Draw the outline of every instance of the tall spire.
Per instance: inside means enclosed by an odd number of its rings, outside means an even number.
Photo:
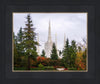
[[[57,49],[57,34],[55,34],[55,43]]]
[[[49,19],[49,24],[48,35],[48,41],[51,42],[51,30],[50,21]]]
[[[64,32],[64,47],[66,43],[66,36]]]

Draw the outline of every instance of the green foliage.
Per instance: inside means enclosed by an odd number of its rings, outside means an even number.
[[[22,66],[26,67],[27,66],[28,71],[30,68],[30,60],[31,58],[35,60],[36,60],[37,55],[38,56],[36,51],[36,47],[38,44],[36,40],[36,33],[34,31],[35,29],[31,27],[33,26],[32,21],[30,15],[27,15],[27,21],[25,25],[26,25],[26,29],[25,27],[23,32],[21,27],[16,37],[13,33],[14,45],[14,62],[15,66],[18,65],[18,66]]]
[[[14,67],[14,70],[26,70],[26,67]]]
[[[67,68],[68,67],[72,68],[75,67],[75,63],[76,55],[77,50],[76,43],[73,39],[70,46],[69,44],[69,40],[67,38],[66,44],[63,51],[63,58],[62,59],[65,67]]]
[[[16,37],[14,33],[13,34],[13,41],[14,45],[13,43],[14,47],[13,46],[14,54],[14,65],[18,64],[18,66],[21,61],[20,56],[19,58],[18,50],[16,46],[17,46],[17,37],[16,39],[17,35]]]
[[[35,67],[37,68],[32,68],[29,70],[45,70],[44,66],[43,68]]]
[[[23,39],[24,49],[26,50],[26,54],[29,54],[30,56],[30,52],[32,56],[34,51],[35,55],[36,56],[37,56],[36,51],[36,45],[38,45],[38,44],[35,38],[36,38],[36,33],[34,32],[34,28],[30,28],[33,26],[32,21],[30,15],[28,15],[27,18],[26,28],[24,28],[24,34]]]
[[[78,51],[80,52],[82,50],[80,46],[78,46]]]
[[[27,15],[27,17],[26,28],[24,28],[23,39],[23,41],[22,41],[25,52],[26,56],[28,56],[28,70],[30,70],[30,57],[36,59],[37,55],[38,57],[36,50],[36,45],[38,45],[37,41],[36,40],[36,33],[34,32],[34,28],[31,27],[33,26],[32,21],[30,15]]]
[[[68,38],[67,37],[66,44],[65,45],[62,53],[63,55],[62,62],[63,60],[64,65],[66,68],[69,67],[70,61],[70,48],[69,50],[70,47]]]
[[[47,57],[45,55],[45,51],[43,49],[42,51],[41,57],[42,56],[43,57]]]
[[[54,70],[56,69],[52,66],[45,66],[45,70]]]
[[[38,66],[39,68],[43,68],[45,66],[40,63]]]
[[[76,67],[75,64],[76,54],[77,50],[76,43],[74,40],[72,40],[70,49],[71,53],[71,58],[70,67],[76,68],[74,67]]]
[[[62,53],[60,49],[59,51],[59,55],[63,54]]]
[[[22,43],[21,44],[21,40],[20,43],[18,39],[19,36],[14,35],[14,34],[13,32],[13,37],[14,49],[14,65],[17,66],[15,65],[19,66],[23,66],[26,65],[26,62],[23,63],[23,60],[21,59],[24,55],[25,56]]]
[[[23,39],[23,34],[22,29],[21,27],[17,35],[18,41],[21,43]]]
[[[17,35],[17,39],[18,43],[17,44],[17,48],[19,55],[20,56],[26,55],[23,53],[25,53],[24,49],[23,45],[24,46],[22,42],[23,42],[23,32],[21,27]]]
[[[17,45],[17,41],[18,43],[17,38],[17,37],[14,33],[13,31],[13,40],[15,45]]]
[[[77,68],[68,68],[68,70],[77,70]]]
[[[53,43],[53,47],[51,53],[51,59],[53,60],[57,60],[58,59],[57,50],[55,44],[56,43]]]
[[[86,66],[86,62],[87,54],[87,48],[85,48],[85,51],[83,53],[83,60],[82,61],[84,64]],[[86,68],[85,66],[85,70]]]

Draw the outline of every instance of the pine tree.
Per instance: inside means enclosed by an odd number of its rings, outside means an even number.
[[[36,47],[37,44],[38,46],[38,42],[36,40],[36,33],[34,32],[35,30],[36,29],[31,27],[33,26],[32,21],[30,16],[28,13],[26,20],[27,18],[26,27],[25,29],[24,27],[24,32],[23,39],[24,49],[26,53],[27,57],[28,61],[27,59],[28,63],[27,69],[30,70],[30,58],[34,58],[34,60],[37,56]]]
[[[69,45],[69,39],[67,37],[66,43],[64,47],[63,54],[63,56],[68,55]]]
[[[62,59],[65,67],[69,67],[70,65],[70,50],[69,39],[67,37],[66,43],[63,50],[62,55],[63,53],[63,58]]]
[[[14,56],[14,67],[17,63],[17,65],[20,65],[21,60],[18,52],[18,41],[17,37],[14,33],[13,31],[13,44]]]
[[[22,27],[21,27],[18,34],[17,33],[18,41],[21,43],[23,39],[23,36]]]
[[[43,49],[42,52],[41,56],[44,57],[45,57],[45,51]]]
[[[58,59],[57,50],[55,44],[56,43],[53,43],[53,47],[51,53],[51,59],[53,60],[57,60]]]
[[[18,44],[17,47],[19,55],[20,56],[24,55],[25,51],[24,53],[23,42],[22,44],[23,38],[23,32],[21,27],[17,35]]]
[[[14,33],[13,31],[13,36],[14,42],[17,46],[18,41],[17,37]]]
[[[67,39],[63,52],[63,58],[62,59],[64,63],[65,67],[71,68],[75,68],[75,62],[77,49],[76,47],[76,43],[73,39],[70,46],[69,44],[69,40]]]
[[[79,53],[82,49],[79,45],[78,48]]]
[[[75,68],[75,63],[77,50],[76,43],[74,40],[72,40],[70,50],[70,54],[71,58],[70,61],[70,66],[71,68]]]

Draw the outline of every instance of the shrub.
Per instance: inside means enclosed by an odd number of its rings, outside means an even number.
[[[37,57],[37,64],[41,64],[40,63],[45,66],[63,66],[63,63],[61,59],[53,60],[49,58],[42,57],[38,56],[40,57]]]
[[[40,63],[44,65],[45,66],[49,66],[50,64],[50,59],[48,58],[42,57],[38,56],[40,57],[37,57],[37,63],[40,64]]]
[[[56,60],[50,60],[50,65],[53,66],[63,66],[63,65],[60,59]]]
[[[36,60],[41,62],[46,60],[46,58],[44,57],[39,56],[36,58],[38,59]]]
[[[39,68],[43,68],[45,66],[40,63],[38,66]]]
[[[45,70],[54,70],[56,69],[52,66],[45,66]]]

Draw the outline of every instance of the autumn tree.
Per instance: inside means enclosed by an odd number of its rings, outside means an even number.
[[[85,44],[81,44],[81,42],[79,47],[78,45],[78,49],[75,63],[77,67],[78,70],[86,70],[86,66],[87,52],[87,42],[85,38],[84,37],[83,42]]]
[[[81,50],[76,53],[77,54],[75,63],[78,70],[86,70],[86,51],[83,51]]]

